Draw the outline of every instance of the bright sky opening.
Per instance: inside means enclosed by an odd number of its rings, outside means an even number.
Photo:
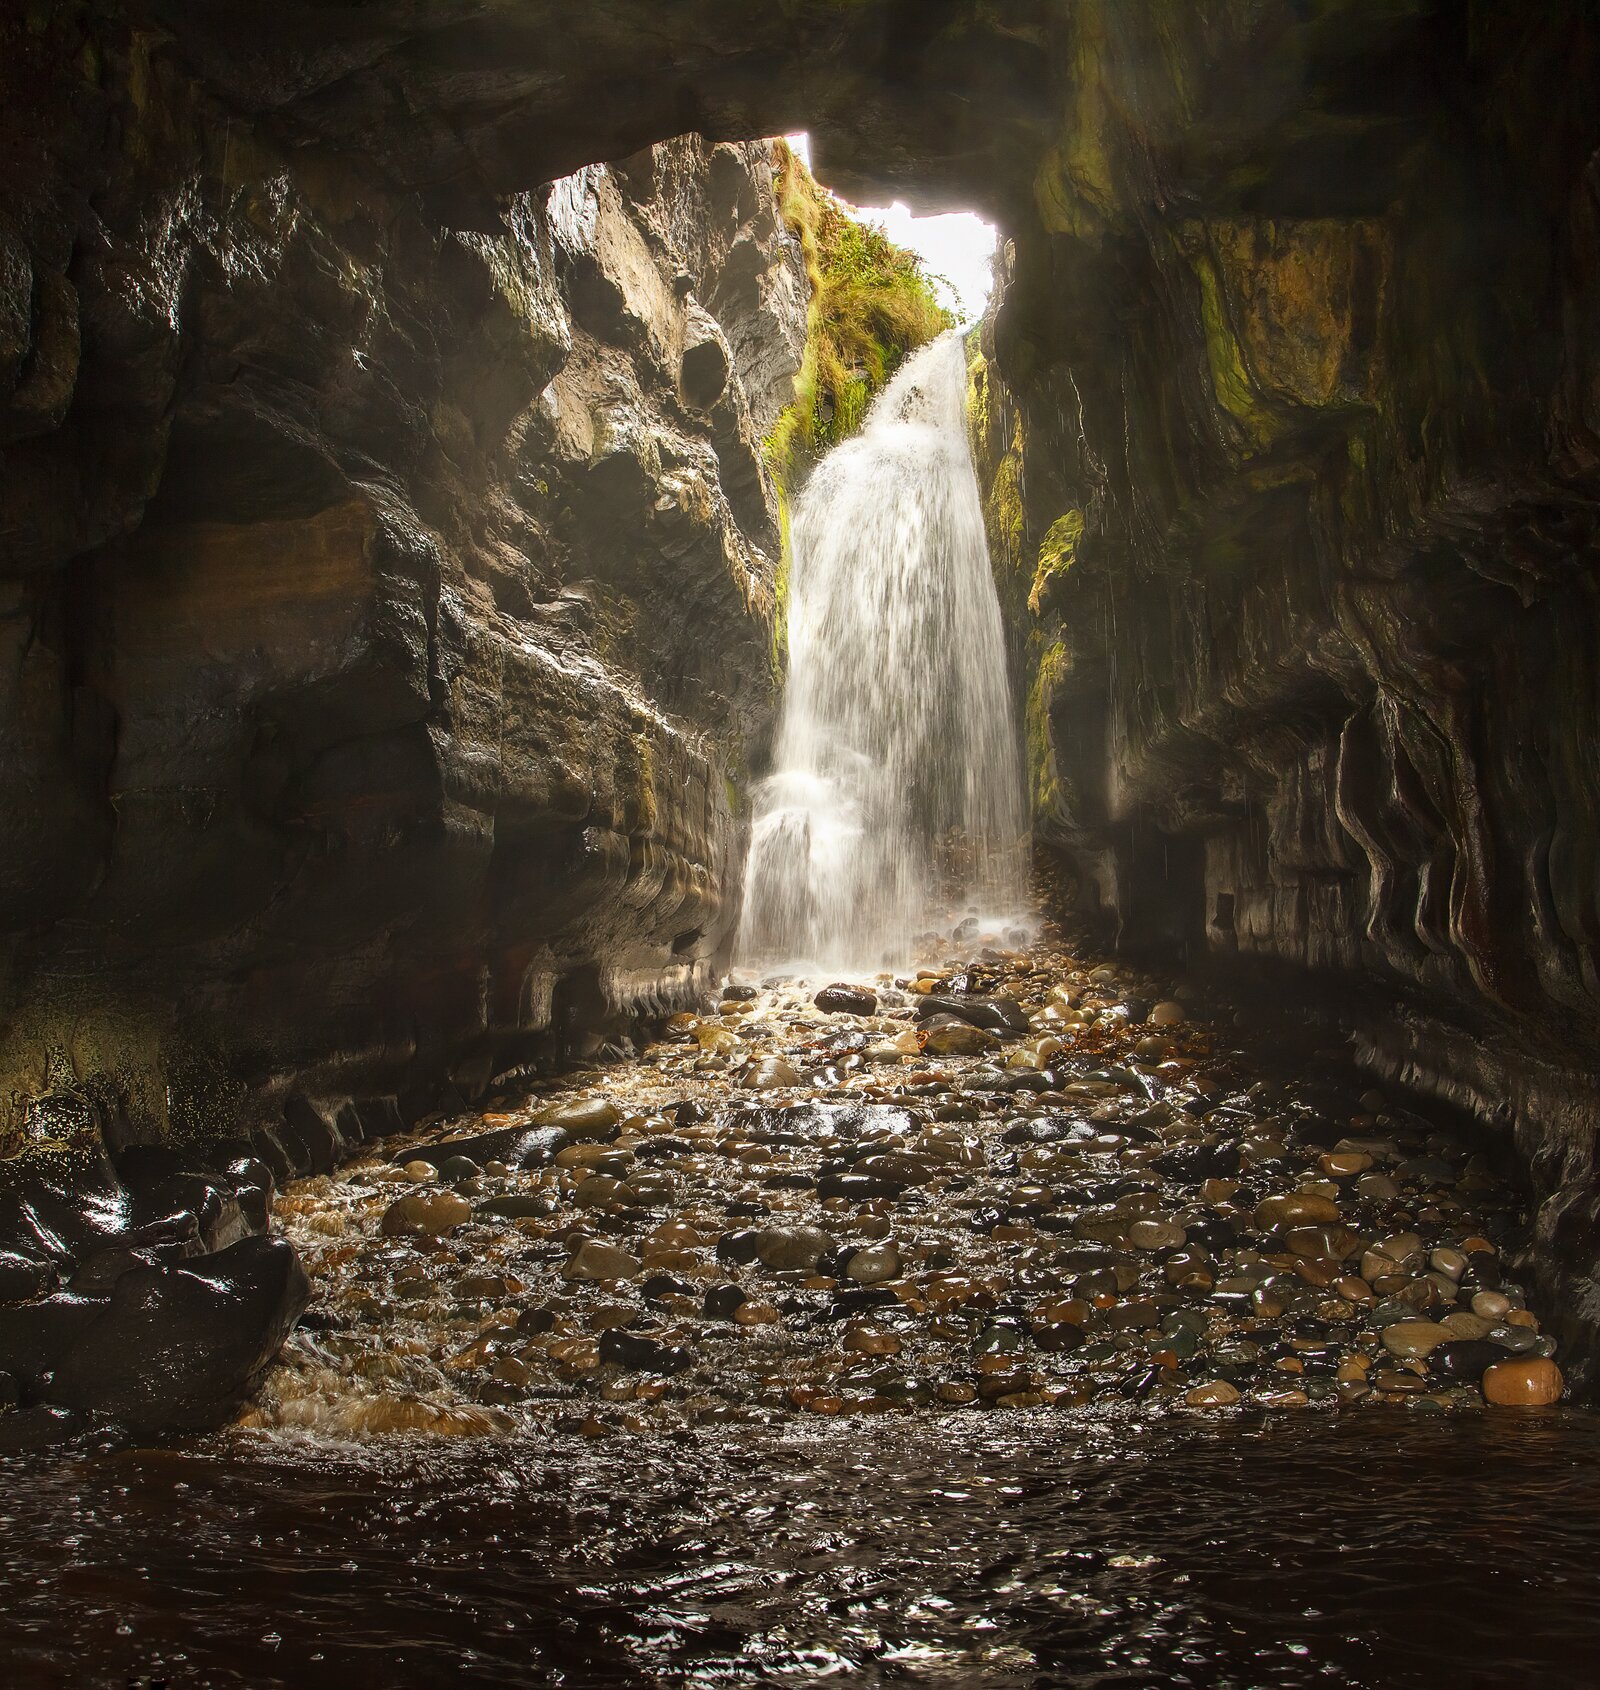
[[[933,280],[940,301],[966,325],[977,320],[983,313],[992,287],[992,262],[997,240],[997,229],[969,211],[918,217],[901,201],[886,208],[853,207],[858,218],[881,225],[894,243],[916,253]],[[786,136],[789,145],[810,166],[809,136],[803,133]]]

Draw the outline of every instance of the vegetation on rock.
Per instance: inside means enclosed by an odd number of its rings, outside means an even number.
[[[845,204],[815,181],[804,162],[781,140],[774,143],[775,183],[780,214],[801,245],[811,290],[804,361],[795,381],[795,398],[778,419],[766,441],[767,459],[779,484],[792,486],[795,474],[859,428],[870,399],[887,383],[906,356],[955,324],[952,315],[939,304],[931,280],[915,254],[892,243],[881,228],[854,218]]]

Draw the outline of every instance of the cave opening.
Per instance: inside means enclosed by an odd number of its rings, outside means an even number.
[[[0,30],[0,1056],[0,1443],[9,1518],[0,1655],[18,1681],[770,1683],[836,1674],[933,1682],[1471,1682],[1484,1668],[1583,1683],[1595,1584],[1593,1359],[1600,1354],[1594,597],[1600,43],[1591,6],[1279,0],[1216,9],[1133,0],[534,6],[141,1],[17,8]]]

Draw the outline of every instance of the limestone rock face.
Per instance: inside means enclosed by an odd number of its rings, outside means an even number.
[[[28,1151],[38,1099],[65,1081],[96,1089],[116,1144],[248,1134],[283,1170],[323,1165],[445,1082],[469,1096],[504,1069],[580,1047],[629,1013],[681,1006],[704,987],[729,924],[738,866],[733,798],[770,705],[777,506],[758,443],[799,364],[807,291],[800,257],[775,215],[767,144],[677,139],[449,214],[356,157],[311,163],[221,108],[162,37],[61,13],[5,26],[6,144],[24,165],[0,232],[0,1155]]]

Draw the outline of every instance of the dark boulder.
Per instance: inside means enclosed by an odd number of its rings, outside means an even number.
[[[1004,1036],[1023,1036],[1031,1030],[1027,1015],[1015,1001],[1008,998],[981,998],[942,994],[928,994],[917,1000],[916,1015],[921,1022],[940,1015],[949,1016],[986,1031],[996,1032]]]
[[[279,1238],[249,1237],[199,1262],[181,1267],[140,1267],[117,1278],[108,1303],[90,1321],[79,1320],[44,1392],[50,1402],[143,1430],[202,1429],[217,1425],[257,1387],[310,1298],[310,1284],[291,1245]]]

